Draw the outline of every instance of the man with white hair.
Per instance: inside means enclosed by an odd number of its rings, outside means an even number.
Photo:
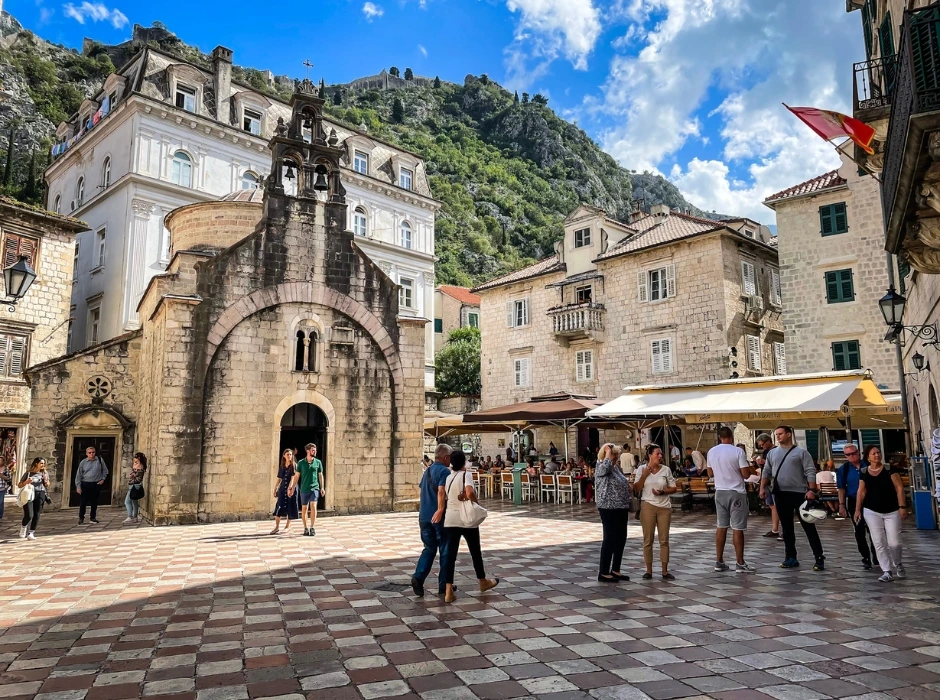
[[[443,521],[444,510],[439,504],[446,502],[445,483],[450,471],[449,467],[452,448],[443,443],[436,446],[434,462],[424,472],[420,482],[420,498],[419,523],[421,538],[424,547],[417,563],[415,572],[411,579],[411,584],[414,594],[420,597],[424,596],[424,583],[430,573],[437,553],[440,552],[439,593],[445,594],[445,574],[443,564],[446,560],[448,539],[444,536]]]

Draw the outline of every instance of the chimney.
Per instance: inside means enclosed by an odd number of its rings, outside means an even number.
[[[658,205],[653,205],[650,209],[650,214],[653,216],[667,217],[671,212],[670,207],[666,205],[660,204]]]
[[[233,50],[218,45],[212,52],[212,64],[214,75],[213,83],[215,94],[216,111],[215,118],[219,121],[229,125],[230,119],[230,106]]]

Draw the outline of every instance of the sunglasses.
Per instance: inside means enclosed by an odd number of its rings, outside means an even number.
[[[860,454],[857,452],[844,452],[844,455],[848,457],[850,456],[854,456]]]

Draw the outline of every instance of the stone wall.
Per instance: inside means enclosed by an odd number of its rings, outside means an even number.
[[[253,232],[262,216],[262,207],[260,203],[235,202],[216,203],[218,202],[192,204],[175,210],[166,217],[166,224],[173,232],[170,249],[170,257],[182,250],[214,250],[223,249],[233,245]]]
[[[872,371],[876,383],[883,389],[898,391],[898,374],[894,347],[883,340],[886,328],[877,303],[889,286],[879,183],[871,176],[859,177],[857,167],[849,162],[839,172],[848,181],[847,185],[824,191],[817,195],[784,200],[776,204],[780,261],[785,312],[784,320],[789,374],[833,371],[832,342],[859,340],[862,366]],[[825,272],[848,268],[853,271],[854,301],[827,303]],[[823,237],[820,231],[820,207],[845,201],[849,228],[847,233]]]

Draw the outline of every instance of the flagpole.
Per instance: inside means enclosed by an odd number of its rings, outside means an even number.
[[[833,144],[836,150],[844,155],[859,167],[869,173],[876,181],[880,183],[881,179],[878,174],[862,163],[859,162],[839,145]],[[846,143],[854,143],[849,138]]]

